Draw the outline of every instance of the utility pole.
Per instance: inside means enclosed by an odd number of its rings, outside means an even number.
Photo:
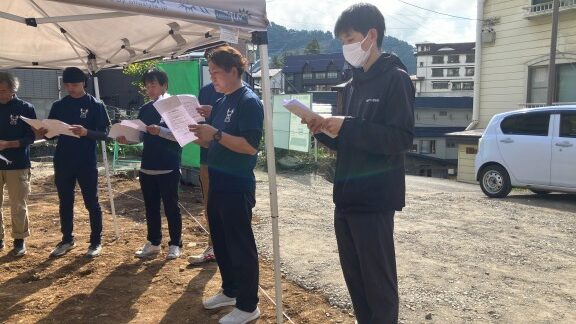
[[[559,14],[560,0],[553,0],[552,28],[551,37],[551,42],[549,62],[548,79],[547,106],[551,106],[555,98],[556,88],[556,62],[557,40],[558,25],[559,19]]]

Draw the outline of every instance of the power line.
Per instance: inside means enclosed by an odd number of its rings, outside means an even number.
[[[407,5],[415,7],[419,9],[431,12],[442,15],[460,19],[476,21],[479,19],[473,18],[465,17],[453,15],[436,11],[431,9],[429,9],[412,4],[402,0],[396,0]]]

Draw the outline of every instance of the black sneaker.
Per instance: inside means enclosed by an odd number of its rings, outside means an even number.
[[[27,252],[27,250],[25,244],[24,239],[15,239],[14,242],[14,247],[12,251],[12,254],[17,257],[19,257],[24,256]]]
[[[72,242],[60,242],[56,247],[51,253],[50,256],[53,257],[57,257],[61,256],[65,254],[76,246],[74,241],[70,241]]]
[[[3,240],[0,240],[0,250],[4,249],[4,247],[5,245]]]

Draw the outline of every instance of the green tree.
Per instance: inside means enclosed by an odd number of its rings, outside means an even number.
[[[123,68],[123,73],[130,76],[134,77],[136,80],[131,83],[135,86],[139,88],[143,96],[147,97],[144,90],[144,85],[141,79],[145,72],[156,66],[161,59],[152,59],[144,61],[132,63]]]
[[[320,54],[320,46],[318,40],[315,38],[308,43],[304,51],[304,54]]]
[[[274,56],[273,56],[270,64],[270,68],[278,69],[283,68],[285,60],[284,56],[283,55],[281,56],[276,55]]]

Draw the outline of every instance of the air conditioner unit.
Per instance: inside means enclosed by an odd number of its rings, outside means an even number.
[[[493,44],[495,41],[496,37],[496,33],[493,29],[489,29],[487,30],[483,30],[481,33],[481,39],[482,43]]]

